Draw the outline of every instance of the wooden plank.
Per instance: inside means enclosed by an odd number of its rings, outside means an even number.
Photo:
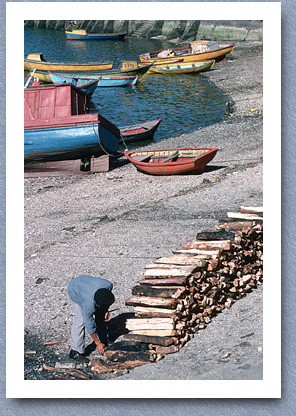
[[[155,352],[158,354],[169,354],[178,352],[181,348],[181,345],[176,345],[164,346],[160,346],[158,345],[154,347]]]
[[[90,171],[93,173],[98,173],[107,172],[109,171],[110,163],[110,156],[106,154],[98,157],[93,157],[91,158]]]
[[[160,268],[154,269],[147,269],[144,274],[144,278],[165,278],[184,277],[188,277],[194,269],[194,268],[189,267],[191,268],[182,269],[174,268],[164,269]]]
[[[126,300],[125,299],[125,304],[129,306],[133,306],[138,305],[156,307],[170,308],[174,308],[176,301],[175,299],[165,298],[160,298],[140,296],[141,297],[131,297]]]
[[[132,295],[140,295],[152,297],[168,298],[172,298],[176,299],[177,298],[183,294],[185,290],[185,287],[179,286],[151,286],[146,284],[144,285],[138,285],[132,288]]]
[[[165,278],[163,279],[159,278],[149,279],[147,278],[138,282],[141,284],[148,284],[153,286],[154,285],[171,285],[173,286],[178,285],[183,286],[187,284],[188,278],[186,277],[177,277],[173,278]]]
[[[176,337],[164,336],[155,336],[143,335],[137,334],[129,333],[124,335],[125,339],[137,341],[145,343],[164,346],[168,346],[176,344],[178,342],[178,338]]]
[[[262,216],[257,215],[259,214],[248,213],[232,212],[228,212],[227,215],[230,218],[232,218],[246,220],[262,220]]]
[[[80,159],[74,160],[69,160],[50,162],[31,163],[25,164],[24,169],[24,178],[45,177],[65,176],[72,175],[80,175],[89,174],[89,172],[84,172],[80,171]]]
[[[217,230],[213,231],[205,231],[197,233],[196,238],[197,241],[209,241],[216,240],[214,241],[221,240],[227,240],[234,241],[235,237],[235,233],[224,230],[215,231]]]
[[[210,250],[217,249],[230,250],[231,245],[230,240],[220,240],[212,241],[197,240],[183,244],[182,245],[182,249],[191,249]]]
[[[185,250],[181,249],[182,250],[176,250],[172,252],[175,254],[185,254],[189,256],[190,255],[194,256],[199,254],[204,255],[206,255],[212,258],[218,257],[221,251],[220,249],[207,250],[193,249],[189,249]]]
[[[250,213],[254,214],[255,213],[259,215],[259,216],[263,216],[263,207],[258,207],[248,206],[250,207],[241,206],[240,208],[240,212],[245,213]]]
[[[126,320],[126,328],[130,330],[145,330],[152,329],[156,330],[161,329],[170,330],[174,329],[175,325],[174,319],[170,318],[141,318],[135,319],[131,318]]]
[[[173,264],[165,263],[154,263],[152,264],[147,264],[145,267],[145,269],[161,269],[172,270],[177,269],[189,274],[193,272],[197,267],[198,266],[188,265],[179,265],[176,267],[178,265]]]
[[[188,265],[193,264],[197,266],[198,267],[202,268],[206,267],[207,263],[206,260],[207,256],[187,256],[181,255],[183,256],[172,255],[174,256],[166,257],[162,257],[155,260],[155,264],[161,264],[166,265],[164,264],[177,265]]]
[[[128,333],[131,335],[143,335],[151,337],[153,336],[162,337],[181,336],[182,332],[181,330],[170,329],[168,330],[162,329],[134,329],[136,330],[132,330]]]
[[[162,317],[160,316],[169,317],[177,317],[177,313],[175,309],[162,308],[158,308],[139,306],[134,306],[134,311],[136,312],[136,316],[145,316]]]

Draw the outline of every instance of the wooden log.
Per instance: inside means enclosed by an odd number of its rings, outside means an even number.
[[[155,260],[156,265],[157,264],[161,264],[182,265],[196,265],[196,267],[205,268],[207,264],[206,258],[207,260],[208,256],[203,255],[195,256],[187,256],[183,255],[181,256],[173,255],[175,256],[167,257],[162,257]]]
[[[257,214],[261,216],[263,216],[263,207],[249,207],[241,206],[240,208],[240,212],[245,213]]]
[[[164,269],[160,268],[154,269],[147,269],[144,274],[144,278],[165,278],[184,277],[188,277],[195,268],[189,267],[190,268],[187,267],[182,269],[174,268]]]
[[[185,286],[152,286],[145,284],[143,285],[138,285],[133,287],[132,290],[132,295],[136,295],[145,296],[156,298],[154,297],[167,298],[173,298],[175,299],[181,296],[186,291]]]
[[[196,234],[196,240],[210,241],[213,240],[227,240],[234,241],[235,239],[235,233],[231,232],[222,229],[218,231],[204,231]]]
[[[134,312],[135,310],[137,316],[148,316],[159,317],[163,316],[168,317],[172,317],[176,318],[177,317],[177,313],[175,309],[159,308],[148,307],[138,306],[134,306]]]
[[[177,337],[182,335],[183,331],[182,330],[170,329],[169,330],[163,329],[134,329],[136,330],[132,330],[127,334],[134,335],[143,335],[151,337],[153,336],[162,337]]]
[[[181,346],[180,345],[176,345],[164,346],[154,345],[153,348],[157,354],[169,354],[178,352],[181,348]]]
[[[263,218],[257,214],[250,213],[232,212],[228,212],[227,215],[230,218],[232,218],[244,220],[250,220],[252,221],[257,220],[262,220]]]
[[[153,329],[157,330],[159,329],[170,330],[175,329],[175,320],[171,318],[141,318],[135,319],[131,318],[126,320],[126,328],[130,330],[144,330]]]
[[[147,264],[145,267],[146,271],[148,269],[157,269],[172,270],[177,269],[184,272],[185,273],[191,273],[195,268],[194,266],[190,265],[180,265],[161,263],[155,263],[151,264]]]
[[[129,333],[124,335],[124,339],[132,340],[144,343],[157,345],[166,346],[175,345],[175,343],[177,343],[178,338],[176,337],[170,337],[156,336],[142,335]]]
[[[177,285],[184,286],[188,282],[188,278],[186,277],[176,277],[174,278],[168,278],[160,279],[162,278],[147,279],[141,280],[140,279],[139,284],[145,284],[153,286],[154,285],[158,286],[161,285],[173,286]]]
[[[183,244],[182,245],[182,249],[193,249],[208,250],[217,249],[230,250],[231,246],[231,244],[230,240],[216,240],[210,241],[197,240]]]
[[[182,250],[183,249],[179,250],[173,251],[174,254],[185,254],[189,256],[191,256],[189,255],[195,256],[199,254],[209,256],[209,258],[214,258],[218,257],[221,251],[220,249],[206,250],[192,249]]]
[[[125,299],[125,304],[129,306],[136,306],[138,305],[162,308],[174,308],[176,304],[176,299],[164,298],[146,297],[142,296],[140,297],[131,297],[126,300]]]
[[[230,231],[241,231],[245,229],[249,229],[253,227],[255,224],[255,222],[250,220],[245,221],[233,219],[236,221],[224,221],[218,222],[218,224],[216,226],[217,229],[224,229]]]

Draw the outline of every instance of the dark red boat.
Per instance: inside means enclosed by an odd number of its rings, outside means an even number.
[[[141,172],[153,175],[172,175],[189,174],[202,173],[206,165],[213,159],[217,152],[218,148],[182,148],[158,150],[130,151],[124,153],[128,160]]]

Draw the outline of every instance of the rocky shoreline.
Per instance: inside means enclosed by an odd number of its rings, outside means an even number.
[[[83,176],[70,176],[46,178],[25,179],[25,379],[52,379],[55,373],[44,369],[44,365],[54,366],[56,362],[67,362],[72,318],[71,306],[67,296],[67,287],[70,280],[82,273],[108,278],[113,282],[116,301],[114,307],[120,309],[112,313],[111,324],[120,323],[120,318],[131,311],[124,303],[146,265],[158,257],[170,254],[173,249],[180,248],[181,244],[194,239],[197,232],[215,229],[216,222],[229,211],[235,211],[242,205],[262,206],[263,196],[263,107],[262,42],[238,42],[232,57],[215,65],[213,70],[204,75],[228,95],[229,103],[224,121],[181,136],[162,141],[162,147],[205,146],[219,148],[217,155],[202,175],[181,177],[152,177],[138,173],[132,165],[123,163],[106,173]],[[137,368],[124,375],[112,375],[128,379],[262,379],[262,289],[261,287],[215,318],[207,328],[196,335],[181,351],[153,364]],[[66,341],[44,346],[45,341]],[[159,147],[159,143],[152,143],[148,148]]]

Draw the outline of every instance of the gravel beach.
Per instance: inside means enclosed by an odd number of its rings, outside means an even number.
[[[124,302],[131,294],[131,289],[139,279],[146,264],[161,256],[170,255],[172,250],[180,248],[181,244],[193,240],[198,232],[215,229],[217,221],[229,211],[238,210],[241,205],[259,206],[263,205],[263,77],[262,73],[263,49],[261,42],[237,42],[232,57],[215,65],[213,70],[203,75],[227,94],[231,102],[232,112],[221,122],[172,139],[150,144],[148,148],[193,147],[216,147],[220,150],[202,175],[155,177],[138,173],[133,165],[118,161],[109,172],[97,174],[25,179],[25,325],[25,379],[51,379],[55,373],[44,370],[44,365],[54,366],[56,362],[69,362],[68,356],[73,315],[67,293],[67,287],[71,279],[81,274],[105,277],[113,282],[116,301],[113,308],[120,308],[111,314],[111,322],[115,323],[122,315],[132,311]],[[263,379],[262,332],[262,309],[263,291],[260,287],[217,316],[205,330],[201,331],[177,353],[169,355],[159,362],[137,368],[117,377],[124,379],[206,379],[210,380],[233,379]],[[43,346],[44,342],[66,340],[57,345]],[[100,376],[94,378],[110,378],[116,375]],[[98,356],[93,352],[91,358]]]

